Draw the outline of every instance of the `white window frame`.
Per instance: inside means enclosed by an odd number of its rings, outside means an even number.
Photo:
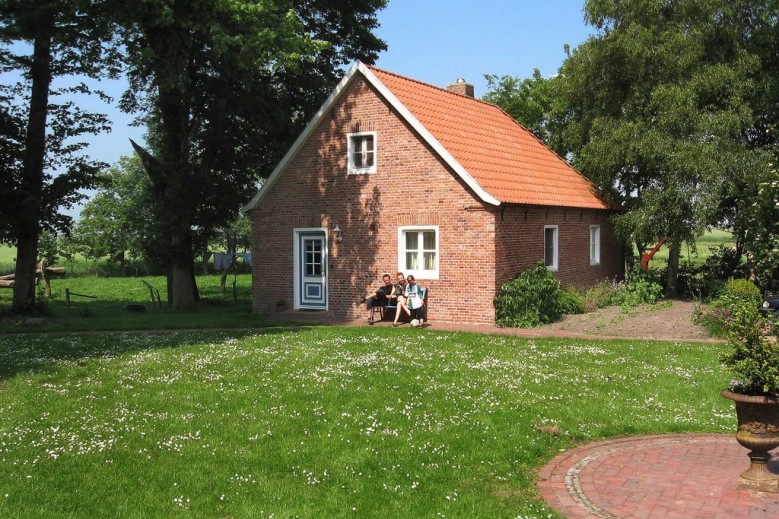
[[[590,265],[599,265],[601,262],[601,225],[590,225]]]
[[[373,131],[374,132],[359,132],[347,134],[348,171],[349,174],[364,174],[375,173],[377,168],[377,151],[378,147],[377,132]],[[373,152],[373,162],[371,166],[365,167],[359,167],[355,165],[353,159],[356,142],[365,142],[359,139],[362,137],[369,137],[369,136],[373,138],[373,150],[368,150]],[[362,153],[366,153],[364,149]]]
[[[440,265],[441,258],[440,249],[440,231],[438,226],[402,226],[398,228],[398,271],[403,272],[406,276],[412,275],[418,280],[435,280],[439,279]],[[421,232],[435,230],[436,269],[432,270],[410,269],[405,268],[406,254],[406,241],[405,237],[408,232]],[[421,248],[423,241],[420,235],[418,242]],[[419,249],[421,252],[425,249]]]
[[[544,225],[543,243],[544,251],[543,256],[544,262],[548,270],[553,271],[558,271],[559,267],[558,259],[559,257],[559,227],[556,225]],[[547,261],[546,254],[547,249],[546,238],[548,229],[554,229],[553,242],[553,260],[551,265],[546,265]]]

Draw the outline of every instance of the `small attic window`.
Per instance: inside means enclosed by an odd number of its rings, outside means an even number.
[[[348,174],[355,174],[374,173],[376,169],[376,132],[348,133]]]

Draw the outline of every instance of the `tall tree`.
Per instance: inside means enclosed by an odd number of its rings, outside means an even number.
[[[743,26],[740,9],[751,0],[725,3],[713,0],[680,0],[672,3],[660,0],[590,0],[585,3],[585,17],[600,31],[574,51],[561,70],[571,111],[568,138],[574,147],[575,163],[612,200],[626,211],[616,218],[617,228],[625,239],[643,245],[665,237],[670,248],[666,283],[668,295],[675,295],[681,244],[691,241],[715,220],[727,177],[742,174],[755,164],[744,137],[755,124],[750,100],[761,63],[738,36]]]
[[[338,65],[357,58],[370,62],[385,45],[370,32],[376,27],[375,11],[385,5],[385,0],[152,0],[141,3],[126,3],[123,8],[132,90],[123,100],[125,109],[146,111],[154,125],[152,151],[138,149],[151,182],[156,217],[163,225],[162,232],[168,268],[168,300],[172,308],[193,309],[199,297],[194,277],[193,228],[206,233],[232,220],[239,205],[249,197],[258,179],[264,176],[333,84]]]
[[[10,182],[16,185],[13,198],[4,201],[15,216],[11,224],[2,234],[18,247],[12,308],[19,313],[32,308],[35,300],[35,273],[40,231],[43,226],[64,229],[70,224],[70,218],[58,213],[59,206],[69,206],[79,199],[78,189],[90,187],[100,166],[79,153],[85,145],[71,140],[86,133],[94,133],[107,129],[105,117],[80,111],[72,101],[52,102],[52,96],[89,93],[89,88],[83,83],[59,89],[52,89],[53,79],[67,76],[97,78],[115,72],[115,48],[107,44],[111,39],[111,27],[101,15],[106,3],[99,0],[0,0],[0,64],[4,71],[16,70],[21,73],[22,81],[15,85],[3,85],[7,111],[25,120],[24,137],[18,147],[20,166],[14,172],[18,179]]]
[[[110,260],[117,262],[123,273],[126,256],[142,259],[150,271],[163,271],[158,252],[160,246],[156,241],[156,223],[152,209],[148,186],[149,182],[138,157],[122,157],[116,164],[101,174],[101,184],[94,195],[82,208],[79,220],[74,229],[72,240],[86,256],[96,258],[108,256]]]
[[[758,170],[754,177],[755,182],[744,187],[737,201],[738,212],[734,222],[734,232],[742,241],[748,259],[747,263],[755,279],[766,289],[776,290],[779,277],[779,172],[774,165],[766,170]],[[779,160],[779,152],[774,158]]]
[[[483,100],[496,104],[524,126],[561,156],[565,156],[569,150],[564,141],[565,135],[564,130],[568,113],[566,99],[561,93],[561,77],[544,78],[538,69],[534,69],[532,77],[524,79],[507,75],[499,76],[492,74],[485,75],[490,90],[483,96]]]
[[[13,108],[10,97],[4,96],[0,99],[0,203],[0,243],[15,243],[14,223],[15,219],[12,202],[19,190],[22,176],[22,153],[24,138],[24,120]]]
[[[733,229],[738,254],[745,252],[750,267],[761,284],[768,288],[772,280],[779,280],[776,239],[779,224],[776,187],[777,175],[775,166],[779,151],[779,0],[738,1],[736,15],[740,21],[739,28],[732,36],[742,42],[747,50],[759,58],[760,66],[751,103],[755,117],[755,124],[746,134],[747,145],[755,151],[755,166],[739,175],[727,178],[727,188],[720,207],[719,219]],[[774,166],[766,167],[763,154],[757,152],[766,152],[772,156]]]

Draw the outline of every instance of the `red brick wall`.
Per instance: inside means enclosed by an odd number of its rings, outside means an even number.
[[[586,287],[605,279],[621,278],[623,270],[621,249],[614,236],[613,228],[606,211],[586,210],[571,208],[557,208],[510,206],[497,216],[497,234],[498,240],[495,278],[497,287],[544,259],[544,227],[550,225],[558,225],[558,270],[556,274],[563,286]],[[601,260],[599,265],[590,265],[590,228],[593,224],[601,227]]]
[[[325,117],[252,214],[253,226],[253,307],[259,311],[271,311],[277,300],[284,299],[290,307],[293,299],[293,229],[307,227],[341,227],[343,239],[339,244],[329,233],[329,309],[333,315],[351,317],[364,315],[364,306],[356,303],[360,296],[380,285],[383,272],[394,275],[398,268],[398,226],[435,226],[439,228],[439,280],[418,279],[419,284],[430,289],[428,319],[439,321],[493,322],[495,239],[495,212],[478,201],[467,186],[436,156],[361,77],[349,86],[333,111]],[[371,174],[347,175],[347,134],[356,131],[377,131],[377,171]],[[459,303],[464,298],[468,299],[469,305]]]

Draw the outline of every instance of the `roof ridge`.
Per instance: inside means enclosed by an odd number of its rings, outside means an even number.
[[[378,71],[392,76],[438,90],[442,92],[480,103],[491,107],[501,109],[498,105],[483,100],[474,96],[470,96],[451,91],[446,88],[430,83],[406,76],[371,65],[366,65],[366,67],[374,71]]]
[[[537,176],[549,182],[552,175],[571,180],[575,177],[577,186],[569,196],[578,197],[593,197],[601,208],[608,208],[608,204],[601,199],[594,182],[577,169],[562,156],[558,155],[547,143],[514,118],[498,105],[473,97],[456,93],[444,88],[370,65],[364,65],[368,72],[374,73],[377,80],[381,82],[383,78],[404,86],[403,90],[416,91],[427,99],[437,99],[445,104],[455,105],[455,98],[445,98],[444,93],[458,96],[456,104],[463,110],[471,114],[480,114],[505,128],[513,128],[520,133],[510,137],[514,142],[512,153],[527,154],[543,161],[555,170]],[[447,129],[430,127],[431,137],[439,140],[443,138],[440,144],[452,154],[452,160],[460,164],[465,172],[473,177],[474,181],[494,197],[495,196],[485,182],[509,182],[504,172],[498,173],[507,166],[499,160],[493,163],[494,170],[481,168],[473,163],[467,164],[462,161],[475,160],[470,149],[461,149],[463,143],[447,140]],[[424,115],[428,120],[419,122],[426,126],[431,122],[430,115],[423,111],[413,116]],[[517,203],[509,197],[499,197],[505,203]],[[523,167],[512,166],[511,177]],[[409,105],[410,113],[420,109],[419,105],[413,108]],[[478,104],[467,103],[463,100],[479,102]],[[536,177],[525,172],[526,178]],[[483,161],[486,157],[478,157]],[[511,159],[516,161],[518,156]],[[399,99],[401,103],[407,102]]]
[[[503,108],[496,104],[485,101],[479,98],[473,97],[448,90],[447,88],[442,87],[400,74],[371,65],[365,65],[371,70],[376,71],[424,86],[434,89],[438,91],[481,103],[481,104],[497,110],[502,116],[506,118],[526,132],[539,144],[551,152],[557,160],[571,169],[589,185],[592,194],[600,198],[598,190],[592,181],[560,155],[545,142],[528,128],[509,114]]]
[[[429,146],[473,192],[477,199],[489,205],[516,204],[607,209],[608,205],[599,197],[592,181],[570,165],[539,138],[497,105],[357,61],[344,76],[322,105],[248,204],[241,208],[242,213],[255,209],[311,136],[357,78],[361,77],[376,89],[376,94],[385,100],[397,111],[397,115],[417,132],[417,137]],[[458,96],[454,98],[443,98],[444,93]],[[464,114],[471,118],[468,123],[462,120]]]

